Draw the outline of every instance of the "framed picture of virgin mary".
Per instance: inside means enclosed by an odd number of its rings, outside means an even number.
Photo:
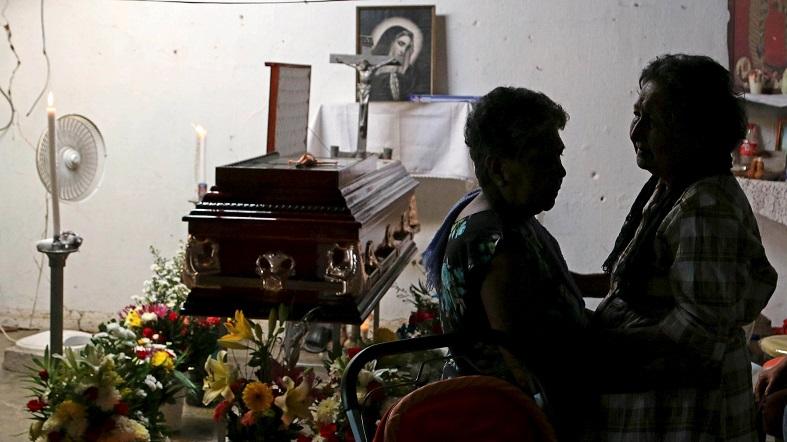
[[[727,0],[730,16],[728,32],[729,68],[734,77],[735,89],[740,92],[756,93],[783,93],[787,63],[787,0]]]
[[[397,59],[399,65],[388,65],[376,69],[371,81],[370,101],[406,101],[410,95],[431,94],[433,86],[434,44],[434,30],[435,6],[392,6],[358,7],[356,21],[356,52],[366,55],[390,56]]]

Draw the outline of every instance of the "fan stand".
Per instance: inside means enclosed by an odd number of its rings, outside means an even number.
[[[67,231],[49,239],[40,240],[37,244],[37,250],[47,255],[51,270],[50,295],[50,354],[63,354],[63,269],[69,254],[77,252],[82,242],[82,238],[73,232]]]

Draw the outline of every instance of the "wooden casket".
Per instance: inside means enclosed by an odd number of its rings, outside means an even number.
[[[216,184],[183,220],[187,222],[189,236],[182,280],[191,289],[183,309],[185,314],[197,315],[230,316],[239,308],[249,317],[267,317],[269,310],[283,303],[290,305],[290,319],[296,319],[309,312],[313,320],[357,324],[363,321],[412,258],[416,250],[412,237],[418,226],[414,193],[417,183],[398,161],[382,160],[373,155],[363,158],[332,158],[309,163],[271,153],[267,155],[216,168]]]

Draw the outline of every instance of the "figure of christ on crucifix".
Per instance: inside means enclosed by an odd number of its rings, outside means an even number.
[[[359,79],[357,86],[357,97],[359,104],[359,120],[356,156],[362,157],[365,156],[368,125],[368,107],[371,90],[371,81],[374,74],[380,67],[391,65],[399,65],[401,62],[394,57],[384,56],[356,55],[346,55],[330,54],[330,63],[341,63],[353,67],[357,71]]]

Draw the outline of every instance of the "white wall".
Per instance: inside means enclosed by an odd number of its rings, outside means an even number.
[[[93,120],[103,132],[109,154],[103,185],[89,201],[62,207],[62,224],[86,238],[81,252],[67,260],[65,304],[73,313],[114,312],[141,290],[142,281],[149,276],[150,243],[171,254],[185,235],[186,225],[179,220],[189,209],[193,190],[194,133],[190,123],[200,123],[208,129],[208,163],[212,167],[263,153],[266,133],[268,75],[265,60],[312,64],[312,116],[321,103],[353,101],[355,75],[348,67],[328,64],[328,54],[354,52],[355,8],[360,5],[423,4],[423,0],[272,5],[194,5],[92,0],[46,0],[47,48],[52,64],[51,85],[60,113],[80,113]],[[543,91],[565,106],[572,117],[565,132],[567,177],[555,208],[543,218],[560,241],[571,267],[583,272],[597,271],[645,174],[636,168],[627,132],[640,69],[651,58],[666,51],[708,54],[726,65],[727,2],[719,0],[666,1],[658,0],[434,0],[443,28],[437,39],[444,44],[438,93],[479,95],[498,85],[520,85]],[[11,90],[19,113],[16,126],[0,134],[0,188],[5,190],[0,201],[0,311],[5,322],[24,324],[38,293],[37,311],[48,310],[48,268],[37,291],[36,241],[44,235],[45,193],[35,173],[33,143],[45,128],[45,104],[39,101],[30,117],[24,115],[43,86],[45,74],[37,1],[9,0],[5,12],[21,62]],[[423,222],[434,226],[462,187],[434,185],[426,197],[433,216]],[[6,89],[15,60],[4,40],[0,38],[0,86]],[[386,299],[383,310],[388,317],[402,317],[407,310]],[[0,101],[0,122],[6,121],[10,110]],[[419,243],[426,243],[431,232],[423,231]]]

